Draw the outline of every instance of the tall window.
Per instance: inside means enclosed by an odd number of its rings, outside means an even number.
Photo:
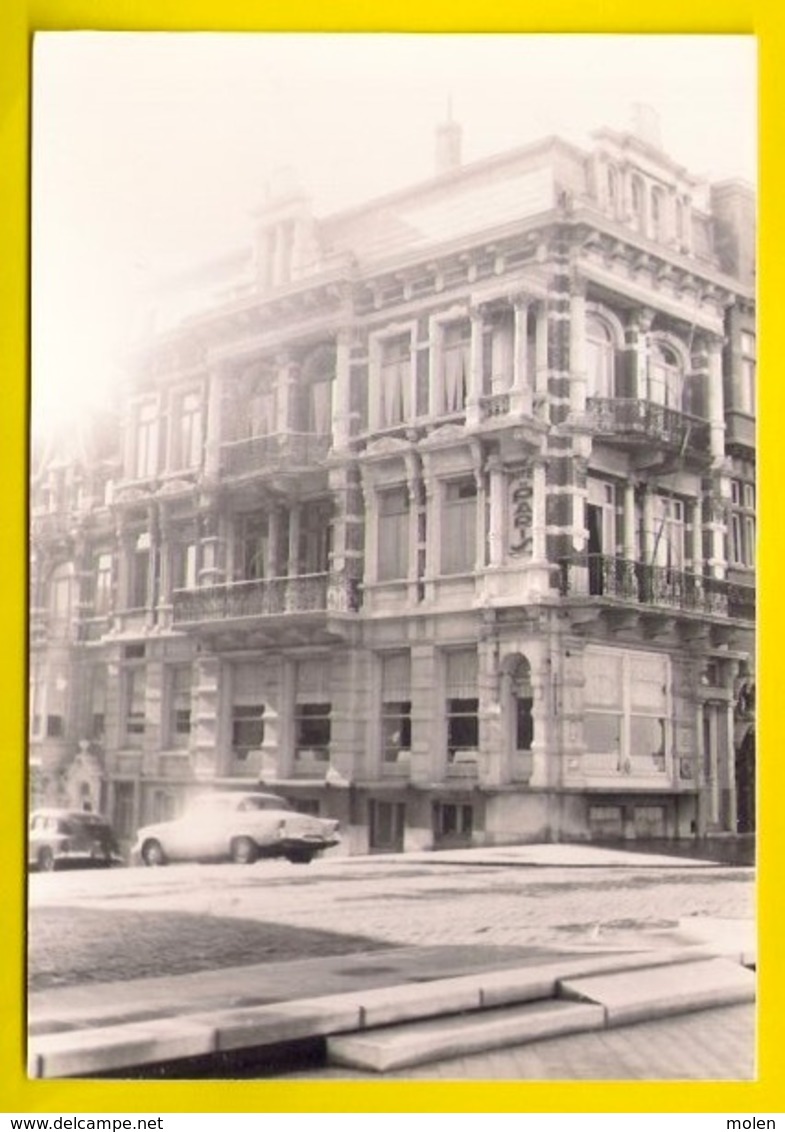
[[[328,570],[331,545],[332,530],[330,521],[332,508],[330,503],[325,501],[312,501],[302,507],[300,516],[299,559],[299,571],[305,574],[324,573]]]
[[[235,758],[241,761],[246,760],[250,752],[259,748],[264,741],[264,718],[265,708],[262,685],[262,670],[258,664],[249,663],[243,664],[238,663],[234,666],[232,674],[232,751]]]
[[[645,233],[645,186],[642,178],[636,175],[632,177],[631,186],[631,195],[632,219],[635,227],[640,233]]]
[[[51,619],[50,632],[62,632],[70,622],[73,585],[72,566],[69,564],[58,567],[52,574],[50,583],[49,610]]]
[[[475,649],[450,650],[446,655],[445,678],[446,702],[447,746],[448,763],[460,758],[460,752],[476,751],[479,744],[479,710],[477,653]]]
[[[170,668],[169,681],[169,746],[175,748],[186,748],[189,744],[191,729],[191,694],[192,682],[190,665],[177,665]]]
[[[584,670],[586,675],[584,725],[584,740],[588,754],[605,757],[597,766],[626,775],[664,773],[670,744],[669,694],[669,660],[666,656],[635,651],[613,650],[590,646],[586,648]]]
[[[93,740],[99,742],[103,741],[105,733],[107,685],[107,674],[105,665],[94,665],[90,671],[90,715],[88,727],[89,731],[89,737]]]
[[[739,406],[740,411],[752,415],[756,413],[756,336],[748,332],[741,332],[740,341],[742,355],[740,365],[740,399]]]
[[[653,503],[653,516],[654,522],[651,538],[652,553],[651,558],[652,564],[683,572],[688,558],[686,532],[686,510],[683,500],[655,495]]]
[[[755,488],[753,483],[738,480],[731,480],[731,507],[729,541],[729,559],[735,566],[754,567],[756,545]]]
[[[174,543],[171,552],[171,585],[173,590],[182,589],[194,589],[197,584],[197,547],[195,541],[188,541],[184,539]]]
[[[384,491],[379,494],[378,533],[378,552],[377,575],[380,581],[403,579],[407,577],[409,552],[409,496],[406,486]]]
[[[235,576],[237,580],[251,580],[260,579],[265,576],[268,544],[268,518],[266,514],[239,515],[237,521],[237,533],[235,551]]]
[[[316,348],[305,361],[301,376],[301,407],[299,412],[300,426],[304,431],[322,436],[329,435],[331,431],[331,415],[332,385],[335,367],[335,351],[330,347],[322,346]]]
[[[588,314],[586,321],[586,356],[588,395],[605,398],[614,396],[614,379],[615,357],[614,343],[610,329],[605,321],[593,314]]]
[[[157,474],[159,457],[158,446],[158,429],[159,425],[157,405],[153,400],[141,404],[138,409],[136,433],[135,464],[135,474],[137,478],[146,478]]]
[[[408,652],[384,656],[382,663],[382,705],[381,709],[382,757],[384,764],[395,764],[408,758],[411,746],[411,691],[410,658]]]
[[[325,762],[329,760],[331,736],[331,708],[329,686],[329,670],[326,662],[319,660],[300,661],[297,666],[294,727],[295,731],[295,757],[316,759]]]
[[[466,320],[445,326],[442,339],[442,375],[443,409],[447,414],[461,411],[465,408],[469,377],[471,334],[471,323]]]
[[[251,390],[247,405],[247,416],[246,420],[247,432],[250,437],[266,436],[276,433],[275,408],[275,397],[273,379],[268,375],[257,379]]]
[[[409,334],[384,339],[381,343],[380,372],[380,427],[387,427],[402,423],[407,419],[410,413],[411,339]]]
[[[616,215],[618,211],[619,198],[618,183],[618,173],[614,166],[609,165],[607,168],[607,192],[608,208],[612,216]]]
[[[653,342],[651,349],[649,363],[649,400],[673,409],[681,410],[683,406],[684,380],[683,367],[680,359],[674,349],[667,345],[659,342]]]
[[[191,391],[184,394],[179,400],[177,407],[175,454],[175,465],[182,468],[190,468],[198,466],[201,462],[202,446],[202,407],[201,396],[198,391]]]
[[[473,476],[469,478],[448,482],[444,486],[444,503],[442,521],[442,534],[441,565],[443,574],[454,574],[474,570],[477,552],[477,485]]]
[[[662,189],[654,187],[651,193],[651,221],[652,237],[657,240],[664,240],[666,235],[665,195]]]
[[[95,569],[94,614],[98,616],[104,616],[110,612],[112,603],[112,553],[104,552],[97,555],[95,561]]]
[[[129,609],[145,609],[148,605],[151,557],[152,554],[149,535],[143,532],[138,538],[132,555],[129,600]]]
[[[145,702],[146,692],[146,669],[142,666],[127,667],[124,674],[125,684],[124,709],[124,736],[125,744],[129,747],[141,747],[145,730],[146,716]]]

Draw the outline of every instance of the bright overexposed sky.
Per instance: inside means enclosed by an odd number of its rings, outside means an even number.
[[[756,179],[756,50],[753,36],[455,35],[51,32],[36,34],[33,71],[32,412],[35,431],[67,426],[102,401],[121,376],[127,350],[138,334],[146,294],[160,277],[240,246],[250,238],[252,209],[263,199],[266,183],[281,166],[295,166],[319,216],[427,178],[434,173],[434,131],[451,101],[453,116],[463,127],[463,160],[469,162],[555,133],[582,144],[596,127],[628,128],[632,102],[645,102],[657,111],[665,151],[700,177]]]

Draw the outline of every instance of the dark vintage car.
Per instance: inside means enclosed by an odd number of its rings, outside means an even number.
[[[172,861],[230,860],[249,864],[261,857],[283,857],[294,863],[309,863],[319,852],[339,843],[338,821],[296,812],[287,801],[277,795],[259,792],[215,793],[198,796],[180,818],[140,828],[132,852],[132,859],[152,867]]]
[[[28,837],[28,862],[31,867],[40,871],[50,871],[63,867],[109,867],[123,863],[117,842],[111,826],[106,817],[90,812],[57,808],[46,808],[33,811],[30,815]]]

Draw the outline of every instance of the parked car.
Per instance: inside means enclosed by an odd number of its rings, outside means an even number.
[[[338,821],[323,819],[295,811],[285,799],[273,794],[258,792],[216,793],[197,796],[180,818],[140,828],[132,852],[132,859],[148,866],[162,865],[170,861],[229,859],[238,863],[251,863],[260,857],[283,857],[294,863],[309,863],[318,853],[340,841]]]
[[[96,813],[60,808],[44,808],[32,811],[29,821],[28,844],[28,864],[43,873],[65,866],[82,867],[108,867],[124,863],[111,825],[106,818]]]

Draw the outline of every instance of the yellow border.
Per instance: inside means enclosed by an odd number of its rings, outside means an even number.
[[[282,3],[271,10],[238,0],[6,0],[0,8],[0,364],[3,410],[0,416],[0,446],[4,459],[0,506],[0,530],[6,545],[0,559],[0,628],[3,710],[0,714],[0,761],[5,805],[0,826],[0,869],[18,883],[3,885],[4,946],[0,982],[0,1109],[5,1112],[408,1112],[722,1112],[738,1114],[785,1112],[785,1078],[781,1063],[782,965],[777,908],[783,905],[776,865],[782,846],[783,751],[778,749],[773,679],[760,681],[759,771],[761,846],[759,901],[761,970],[759,1080],[753,1083],[593,1083],[571,1082],[413,1083],[255,1082],[229,1085],[218,1082],[30,1082],[25,1077],[23,1063],[24,894],[22,881],[24,770],[25,543],[28,188],[28,73],[30,36],[36,29],[163,30],[475,31],[749,33],[759,36],[762,162],[760,259],[761,263],[760,434],[766,460],[759,477],[763,557],[759,580],[760,670],[775,672],[777,565],[776,487],[781,483],[783,441],[776,434],[784,405],[775,368],[785,322],[776,305],[783,300],[783,210],[776,189],[781,182],[784,36],[775,0],[663,0],[644,9],[614,0],[591,6],[576,0],[557,0],[534,6],[510,0],[490,7],[466,0],[403,0],[370,6],[348,0],[305,0],[295,9]]]

